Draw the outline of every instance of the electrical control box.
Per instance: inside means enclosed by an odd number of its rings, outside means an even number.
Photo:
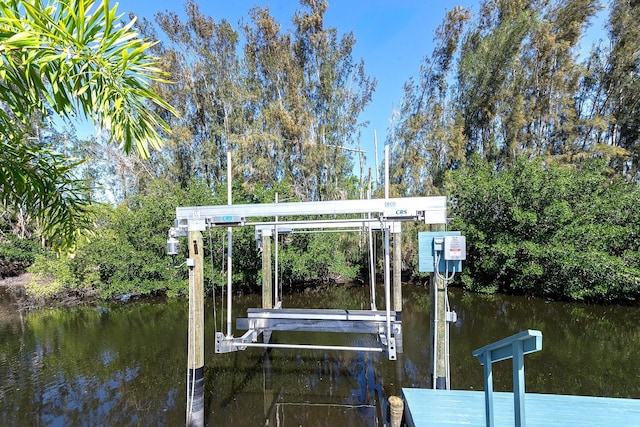
[[[453,259],[445,259],[445,238],[450,237],[462,237],[460,231],[440,231],[436,232],[418,232],[418,238],[419,248],[418,252],[419,258],[419,272],[436,272],[436,261],[438,261],[437,269],[440,273],[447,272],[453,272],[460,273],[462,270],[462,263],[465,258]],[[451,256],[458,255],[455,244]]]
[[[466,259],[466,241],[465,236],[444,236],[444,251],[443,258],[448,261],[457,261]]]

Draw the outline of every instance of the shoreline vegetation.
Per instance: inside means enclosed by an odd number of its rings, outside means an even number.
[[[640,185],[624,182],[609,175],[604,161],[585,161],[580,167],[519,160],[509,170],[497,171],[487,162],[475,157],[473,162],[449,174],[448,193],[451,220],[447,229],[460,231],[467,241],[467,255],[462,271],[450,284],[477,293],[516,295],[562,301],[634,305],[640,301],[640,217],[635,214],[640,203]],[[208,186],[200,181],[192,181],[186,189],[160,179],[151,183],[146,191],[130,197],[118,206],[103,206],[96,214],[96,229],[91,238],[78,243],[72,255],[43,250],[36,243],[14,238],[0,243],[0,258],[6,267],[13,259],[17,268],[2,275],[16,274],[26,263],[32,279],[23,286],[30,305],[54,304],[68,305],[80,300],[123,300],[145,296],[184,297],[188,292],[187,270],[182,262],[187,256],[184,241],[180,254],[174,259],[166,255],[167,225],[172,223],[176,206],[196,206],[224,204],[211,196]],[[330,233],[326,234],[293,234],[282,237],[279,246],[279,277],[288,290],[347,282],[367,282],[368,246],[365,235]],[[233,287],[241,293],[258,292],[261,281],[261,259],[251,227],[238,227],[234,232]],[[205,291],[209,293],[226,283],[225,258],[225,230],[216,228],[204,233]],[[426,226],[407,223],[403,231],[403,279],[424,281],[427,277],[417,271],[418,250],[417,235]],[[236,203],[251,201],[258,203],[272,200],[273,189],[240,193]],[[377,254],[381,253],[380,241],[375,242]]]
[[[52,307],[71,307],[79,305],[90,304],[96,303],[100,301],[99,293],[93,290],[85,289],[81,292],[68,290],[66,289],[48,296],[37,296],[28,292],[29,286],[45,286],[53,280],[48,279],[37,281],[32,273],[25,272],[16,276],[0,278],[0,294],[4,294],[6,298],[20,310],[31,310]]]
[[[4,268],[19,264],[37,279],[24,285],[25,294],[34,301],[115,300],[147,295],[182,297],[187,294],[186,244],[174,261],[166,255],[166,241],[177,207],[348,199],[382,198],[383,182],[364,178],[363,117],[375,91],[376,80],[354,54],[356,34],[324,26],[328,2],[303,0],[290,25],[282,26],[267,8],[253,8],[241,26],[206,16],[194,1],[187,1],[182,17],[170,12],[156,14],[156,20],[119,25],[115,7],[93,7],[96,1],[54,2],[49,6],[20,0],[0,9],[7,24],[2,65],[9,70],[0,82],[0,132],[0,199],[0,277],[17,274]],[[435,33],[433,54],[425,56],[418,73],[407,80],[384,143],[389,150],[388,197],[448,196],[447,227],[467,237],[467,259],[451,284],[470,291],[602,304],[636,304],[640,299],[640,139],[638,27],[640,4],[613,0],[608,10],[605,39],[593,45],[587,56],[580,40],[602,6],[599,0],[505,2],[482,0],[477,14],[462,6],[450,10]],[[369,260],[367,234],[325,233],[279,236],[279,282],[286,284],[330,284],[337,278],[352,282],[367,276]],[[261,258],[252,227],[238,227],[233,236],[233,284],[248,291],[261,282]],[[215,228],[204,233],[205,291],[209,293],[226,283],[225,229]],[[49,114],[70,118],[82,113],[111,130],[88,141],[55,125]],[[403,275],[426,280],[417,270],[419,224],[406,224],[401,239]],[[65,26],[44,25],[51,14]],[[115,80],[103,79],[104,63]],[[378,255],[382,253],[380,238],[373,244]],[[58,33],[65,28],[86,28],[82,31]],[[279,220],[310,220],[306,216]]]
[[[640,200],[640,186],[611,177],[604,161],[585,161],[580,167],[519,160],[509,170],[497,171],[490,164],[476,157],[473,162],[449,174],[448,193],[451,220],[447,229],[460,231],[467,241],[467,258],[451,285],[478,293],[516,295],[562,301],[633,305],[640,301],[640,216],[636,215]],[[78,243],[72,255],[42,249],[33,241],[14,238],[0,242],[0,258],[6,268],[2,276],[14,275],[27,264],[32,279],[23,286],[30,305],[38,306],[50,302],[60,305],[75,304],[77,300],[123,300],[145,296],[184,297],[188,292],[187,270],[182,262],[187,256],[185,244],[174,260],[166,254],[167,225],[172,223],[176,206],[196,206],[224,204],[211,196],[208,186],[200,181],[192,181],[186,189],[160,179],[151,183],[146,191],[130,197],[118,206],[103,206],[96,214],[96,228],[91,238]],[[368,248],[365,235],[330,233],[326,234],[292,234],[281,238],[279,245],[279,277],[287,289],[314,287],[340,282],[367,282]],[[243,293],[258,292],[261,281],[261,261],[252,227],[239,227],[234,231],[233,288]],[[215,228],[204,233],[205,291],[209,293],[226,283],[225,229]],[[427,276],[417,271],[418,248],[417,235],[426,226],[407,223],[403,229],[402,256],[404,279],[425,281]],[[238,203],[249,201],[259,203],[272,200],[273,189],[248,193],[239,191]],[[376,252],[382,254],[381,241],[375,240]],[[16,268],[6,267],[14,261]]]
[[[80,289],[59,288],[54,292],[46,293],[29,291],[35,287],[49,288],[54,281],[53,277],[43,278],[27,271],[18,275],[0,279],[0,295],[4,294],[6,298],[20,310],[28,310],[55,307],[72,307],[80,305],[91,304],[107,301],[114,302],[124,302],[159,297],[169,297],[166,292],[160,291],[148,294],[131,293],[107,298],[101,296],[98,290],[87,288]],[[338,280],[328,282],[314,281],[287,285],[285,293],[307,293],[320,291],[329,286],[361,286],[363,282],[358,280],[352,281]],[[234,285],[234,294],[256,294],[260,292],[260,286]],[[221,287],[217,287],[217,292],[221,292]]]

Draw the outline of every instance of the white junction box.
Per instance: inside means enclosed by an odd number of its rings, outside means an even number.
[[[466,259],[466,241],[465,236],[444,236],[444,259],[457,261]]]

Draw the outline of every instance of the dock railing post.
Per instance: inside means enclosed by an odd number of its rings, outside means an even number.
[[[483,354],[484,364],[483,362],[484,378],[485,409],[486,423],[486,427],[494,427],[493,402],[493,390],[492,369],[492,365],[490,352],[485,352]]]
[[[517,340],[512,343],[513,357],[513,378],[514,400],[514,415],[515,419],[514,422],[516,426],[525,426],[525,412],[524,397],[525,391],[524,368],[524,361],[523,340]]]
[[[542,350],[542,332],[535,330],[526,330],[519,333],[473,351],[473,356],[477,357],[483,366],[484,376],[486,423],[487,427],[494,427],[493,402],[492,363],[513,358],[514,417],[514,427],[525,427],[525,407],[524,402],[525,392],[524,369],[524,355]]]

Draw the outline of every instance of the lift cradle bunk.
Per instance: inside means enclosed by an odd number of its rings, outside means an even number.
[[[170,242],[193,231],[204,231],[214,227],[227,227],[228,239],[227,332],[216,332],[215,343],[216,354],[242,350],[250,347],[319,349],[385,352],[392,361],[402,349],[401,291],[398,284],[394,283],[394,303],[392,310],[391,286],[390,245],[391,236],[400,239],[402,221],[420,221],[426,224],[446,224],[446,197],[414,197],[356,200],[229,205],[176,208],[176,225],[169,230]],[[284,308],[280,299],[277,279],[278,236],[285,233],[314,232],[318,231],[335,232],[359,231],[368,233],[370,252],[372,247],[371,238],[373,231],[384,235],[384,309],[377,309],[375,301],[375,265],[371,256],[371,310]],[[233,227],[241,227],[254,226],[257,244],[263,251],[263,298],[262,307],[248,309],[246,318],[236,318],[236,330],[247,330],[241,337],[234,337],[232,333],[232,308],[231,259]],[[377,346],[369,347],[356,347],[321,345],[270,343],[272,331],[333,332],[371,334],[378,337]],[[271,272],[271,238],[275,240],[275,276]],[[301,221],[289,220],[289,218],[312,217],[318,219]],[[394,251],[400,250],[400,245],[394,245]],[[270,277],[275,277],[273,285]],[[257,341],[262,334],[262,342]],[[264,221],[265,217],[273,220]]]

